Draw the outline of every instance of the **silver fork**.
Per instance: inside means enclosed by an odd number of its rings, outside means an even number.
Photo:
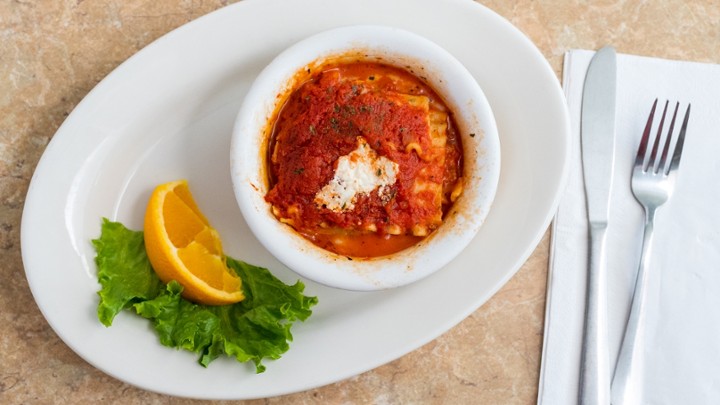
[[[668,160],[679,104],[676,102],[661,154],[658,154],[669,103],[666,101],[651,151],[649,141],[658,100],[656,99],[650,112],[637,153],[631,180],[633,194],[639,203],[645,208],[645,217],[644,236],[639,267],[636,280],[630,313],[612,383],[612,405],[641,404],[640,390],[641,386],[637,378],[642,376],[642,345],[644,329],[646,290],[649,267],[649,258],[652,246],[655,211],[666,202],[673,192],[684,143],[690,110],[690,105],[688,105],[670,161]]]

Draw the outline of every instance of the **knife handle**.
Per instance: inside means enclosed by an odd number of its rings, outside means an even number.
[[[608,405],[610,401],[610,386],[607,318],[607,276],[605,256],[605,247],[607,223],[591,223],[589,231],[590,241],[589,248],[589,265],[587,283],[587,291],[585,313],[585,321],[583,333],[582,356],[580,370],[579,405]]]

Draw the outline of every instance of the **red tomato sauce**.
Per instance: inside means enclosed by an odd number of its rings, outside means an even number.
[[[374,62],[344,62],[320,67],[290,94],[278,113],[268,143],[268,173],[270,189],[266,197],[277,217],[317,245],[339,254],[355,257],[373,257],[387,255],[414,245],[425,236],[413,236],[410,231],[417,223],[431,223],[431,232],[438,224],[429,219],[438,214],[418,201],[435,198],[430,191],[413,191],[413,183],[420,174],[442,183],[442,216],[446,214],[451,204],[449,196],[456,184],[462,180],[462,147],[452,115],[438,95],[421,79],[402,69]],[[362,137],[378,156],[382,156],[397,164],[396,182],[380,192],[360,193],[356,195],[353,209],[335,211],[317,203],[316,194],[334,177],[338,159],[349,154],[358,147],[358,137]],[[420,143],[423,151],[432,148],[426,111],[403,100],[404,95],[428,96],[431,109],[447,113],[447,137],[442,165],[425,161],[416,153],[407,151],[405,146],[412,142]]]

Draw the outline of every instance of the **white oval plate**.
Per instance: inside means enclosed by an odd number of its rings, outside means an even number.
[[[462,0],[245,0],[196,20],[160,38],[122,64],[86,96],[55,134],[39,163],[28,191],[22,222],[22,252],[27,278],[39,308],[58,335],[85,360],[112,376],[145,389],[173,395],[213,399],[244,399],[273,396],[304,390],[341,380],[389,362],[436,338],[477,309],[511,277],[532,252],[552,220],[566,176],[569,147],[568,116],[559,83],[543,56],[521,32],[495,13],[472,1]],[[110,329],[101,325],[96,316],[98,286],[90,239],[98,237],[103,216],[141,230],[145,203],[155,184],[186,177],[201,207],[222,236],[227,254],[270,269],[285,282],[294,282],[298,277],[272,257],[248,231],[233,197],[228,155],[233,122],[244,95],[259,71],[285,47],[321,30],[352,24],[389,25],[415,32],[443,46],[467,67],[482,87],[496,116],[502,152],[501,178],[494,205],[478,235],[459,257],[434,275],[408,287],[366,294],[333,289],[306,281],[308,295],[318,295],[320,302],[309,321],[296,324],[290,351],[277,361],[267,361],[267,372],[256,376],[253,366],[219,358],[206,369],[197,364],[194,354],[162,347],[145,319],[126,313],[119,315]]]

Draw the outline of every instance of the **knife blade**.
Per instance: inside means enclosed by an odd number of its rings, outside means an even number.
[[[579,403],[584,405],[595,404],[606,405],[610,403],[610,379],[607,322],[607,276],[605,254],[606,231],[608,225],[609,207],[614,165],[616,77],[616,53],[612,47],[604,47],[597,52],[591,61],[585,78],[581,111],[581,144],[583,175],[587,200],[587,206],[589,229],[589,243],[587,289],[579,388]]]

